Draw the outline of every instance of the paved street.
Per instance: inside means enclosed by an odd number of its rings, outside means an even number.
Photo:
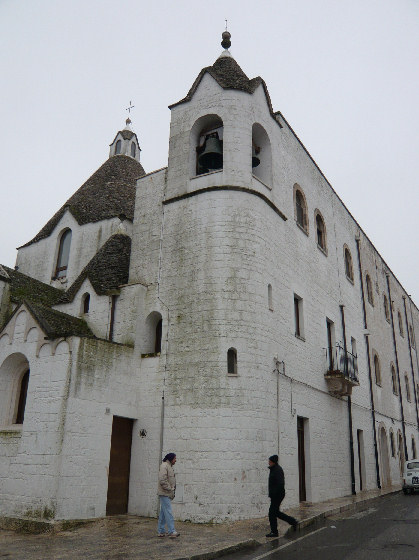
[[[240,553],[224,556],[224,560],[358,560],[419,560],[419,494],[405,496],[401,493],[385,497],[369,506],[366,510],[348,514],[342,514],[326,519],[317,526],[310,527],[296,534],[291,540],[282,538],[261,547],[251,553]]]
[[[411,547],[411,539],[417,539],[419,496],[402,496],[397,488],[367,491],[356,496],[347,496],[313,504],[308,503],[289,509],[287,513],[299,519],[303,528],[292,534],[293,541],[283,539],[271,541],[264,536],[269,529],[268,517],[217,524],[198,524],[176,522],[176,528],[181,534],[179,539],[157,538],[157,520],[129,515],[106,517],[78,527],[57,533],[36,535],[18,533],[8,530],[0,530],[0,560],[180,560],[200,560],[220,557],[237,560],[255,560],[263,555],[276,552],[265,557],[269,560],[292,560],[298,556],[298,560],[322,560],[346,558],[364,560],[364,556],[344,556],[352,550],[355,533],[360,544],[381,536],[389,539],[392,530],[398,531],[396,538],[375,545],[380,554],[377,559],[407,560],[419,558],[418,550]],[[289,526],[283,522],[279,522],[280,536],[286,536]],[[346,520],[335,517],[344,511],[348,517]],[[228,550],[238,550],[242,550],[234,555],[226,556]],[[409,520],[409,516],[416,524],[403,523],[403,519]],[[368,550],[368,560],[375,559]],[[278,549],[293,542],[292,546]],[[394,548],[384,547],[391,544]],[[400,548],[402,554],[397,556]],[[393,522],[396,517],[399,521]]]

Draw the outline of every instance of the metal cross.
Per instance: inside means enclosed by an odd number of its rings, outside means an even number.
[[[227,32],[227,24],[228,20],[226,18],[225,20],[226,24],[225,29]]]
[[[129,115],[131,111],[135,106],[132,105],[132,101],[129,101],[129,107],[125,109],[129,112]]]

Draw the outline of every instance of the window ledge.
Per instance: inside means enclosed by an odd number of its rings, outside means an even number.
[[[317,247],[321,253],[323,253],[327,258],[328,254],[327,249],[322,247],[322,246],[317,243]]]
[[[252,172],[252,177],[259,182],[266,188],[271,191],[272,189],[272,187],[263,182],[261,179],[254,174]]]
[[[304,342],[306,341],[305,338],[300,335],[299,335],[295,333],[295,337],[300,340]]]
[[[223,168],[221,169],[220,169],[197,175],[191,177],[191,180],[193,180],[210,175],[216,174],[217,173],[221,173],[223,172]]]
[[[159,352],[157,353],[151,353],[141,354],[141,358],[149,358],[160,357],[161,353]]]
[[[304,233],[305,233],[306,236],[309,237],[309,234],[307,229],[306,229],[302,226],[301,225],[296,219],[295,222],[298,228]]]
[[[14,424],[10,425],[0,426],[0,436],[9,435],[13,437],[14,436],[20,436],[22,432],[22,424]]]
[[[354,284],[354,280],[345,273],[346,278],[353,286]]]
[[[236,373],[227,373],[227,377],[238,377],[238,374]]]

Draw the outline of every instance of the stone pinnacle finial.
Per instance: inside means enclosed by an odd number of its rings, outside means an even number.
[[[227,30],[222,33],[222,39],[223,39],[221,43],[222,47],[227,50],[231,45],[231,35]]]
[[[128,117],[126,120],[126,125],[130,125],[132,122],[130,118]]]

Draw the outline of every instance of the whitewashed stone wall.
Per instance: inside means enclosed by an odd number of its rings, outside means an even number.
[[[31,245],[19,249],[16,262],[19,272],[30,276],[47,284],[51,284],[59,288],[68,289],[84,268],[109,238],[122,230],[130,236],[132,225],[127,219],[122,222],[117,218],[79,226],[71,213],[67,210],[49,237],[43,239]],[[55,274],[58,251],[61,234],[67,228],[71,229],[72,235],[67,275],[65,279],[51,281]]]

